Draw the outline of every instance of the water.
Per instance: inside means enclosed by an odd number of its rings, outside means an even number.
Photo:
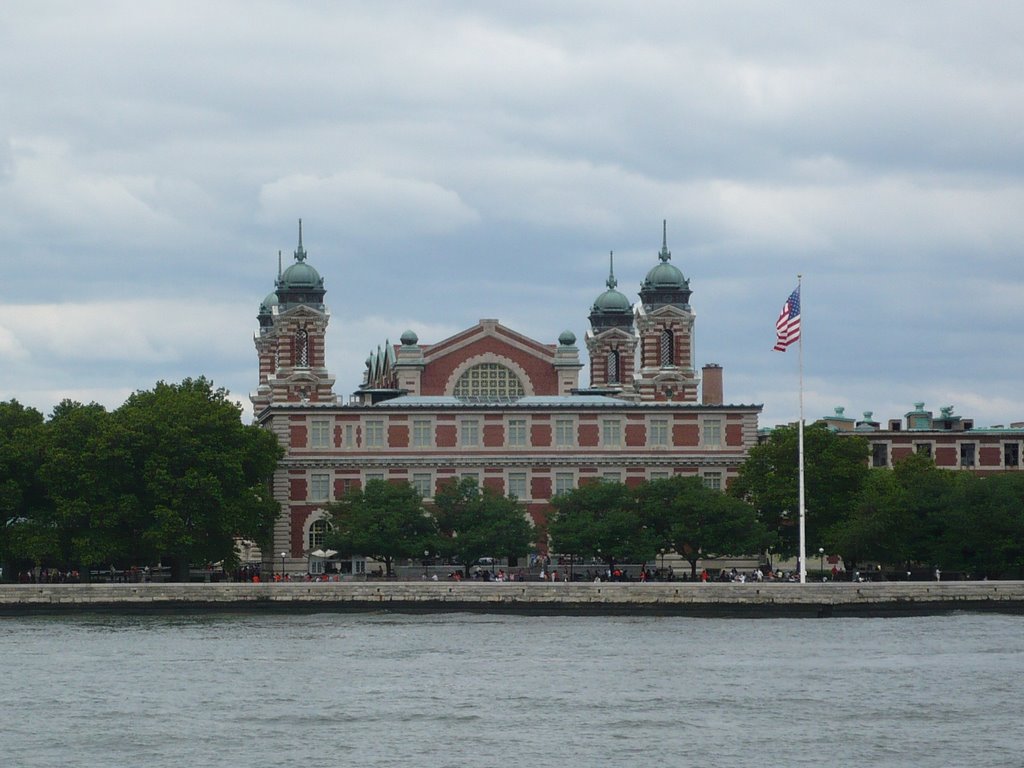
[[[830,766],[855,768],[1024,765],[1024,618],[971,614],[908,618],[804,620],[353,614],[289,616],[95,616],[0,618],[0,766],[159,767],[191,766],[506,766]]]

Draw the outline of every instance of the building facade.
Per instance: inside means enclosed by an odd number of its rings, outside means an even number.
[[[911,454],[920,454],[931,458],[938,468],[969,471],[981,475],[1024,470],[1024,422],[976,428],[973,420],[955,414],[953,406],[943,406],[938,414],[926,409],[924,402],[919,402],[900,419],[891,419],[884,425],[874,420],[872,412],[865,412],[860,420],[847,417],[842,407],[837,407],[834,414],[821,420],[839,432],[860,434],[868,439],[870,446],[869,465],[875,468],[890,467]]]
[[[259,384],[252,397],[257,423],[275,433],[286,451],[273,480],[273,492],[282,509],[264,566],[283,563],[290,569],[304,568],[309,553],[321,547],[326,526],[324,506],[372,479],[409,482],[429,501],[443,482],[466,477],[519,500],[538,529],[538,551],[545,550],[543,530],[552,497],[584,483],[610,479],[631,485],[677,474],[699,476],[712,487],[725,488],[757,439],[760,405],[729,405],[723,401],[723,368],[709,363],[698,372],[692,359],[694,324],[689,282],[671,262],[665,235],[657,261],[642,283],[636,307],[618,289],[611,263],[605,289],[590,307],[590,328],[584,340],[591,364],[588,386],[580,387],[581,358],[575,334],[564,330],[553,344],[534,340],[490,318],[437,343],[422,343],[413,331],[403,332],[399,344],[384,343],[367,358],[361,386],[350,398],[339,397],[324,361],[328,317],[323,279],[307,261],[300,225],[299,242],[292,265],[279,272],[274,291],[260,305],[255,341],[259,362]]]

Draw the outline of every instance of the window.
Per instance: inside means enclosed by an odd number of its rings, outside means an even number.
[[[326,419],[313,419],[311,424],[310,445],[315,448],[325,448],[330,446],[330,421]]]
[[[654,470],[650,472],[650,480],[659,480],[666,479],[670,478],[671,474],[669,471],[658,470]]]
[[[1004,467],[1016,467],[1020,466],[1020,443],[1005,443],[1003,447],[1003,451]]]
[[[310,551],[319,549],[323,549],[324,545],[325,534],[332,529],[327,520],[321,518],[316,520],[311,524],[308,535],[308,548]]]
[[[479,445],[479,421],[475,419],[463,419],[460,425],[460,438],[462,447],[475,447]]]
[[[557,472],[555,475],[555,495],[559,495],[573,490],[575,486],[573,472]]]
[[[722,473],[718,471],[708,471],[703,473],[702,479],[705,487],[715,490],[722,490]]]
[[[932,447],[931,443],[916,443],[915,446],[915,452],[919,455],[931,458],[932,456]]]
[[[675,365],[674,352],[674,336],[671,330],[666,329],[661,332],[660,339],[660,365],[664,367]]]
[[[648,444],[652,446],[668,446],[668,419],[652,419],[649,426],[648,437]]]
[[[722,443],[722,423],[720,419],[716,418],[706,418],[703,423],[704,431],[704,445],[707,447],[721,447]]]
[[[619,354],[615,351],[610,351],[607,356],[607,382],[610,384],[615,384],[619,383]]]
[[[433,442],[432,437],[432,422],[428,419],[415,419],[413,422],[413,447],[423,448],[428,447],[432,447]]]
[[[302,329],[298,329],[295,335],[295,365],[298,367],[308,367],[309,361],[308,348],[309,350],[307,330]]]
[[[325,501],[329,500],[330,483],[330,474],[315,473],[311,475],[310,485],[309,500],[316,501]]]
[[[608,447],[619,447],[621,444],[621,422],[617,419],[604,419],[602,422],[602,438],[603,446]]]
[[[885,443],[872,443],[872,467],[879,468],[888,466],[888,445]]]
[[[460,479],[464,480],[469,479],[473,480],[476,484],[479,489],[480,482],[479,473],[475,472],[462,472],[460,475]]]
[[[519,499],[524,499],[528,498],[527,491],[527,472],[510,472],[508,475],[508,482],[507,486],[508,490],[507,496]]]
[[[960,467],[971,467],[975,466],[976,458],[976,444],[972,443],[960,443]]]
[[[383,472],[365,472],[365,479],[366,483],[373,481],[382,481],[386,478]]]
[[[526,419],[518,419],[509,419],[506,434],[508,447],[527,447],[527,424]]]
[[[495,363],[481,363],[470,368],[462,374],[456,383],[453,393],[455,397],[498,398],[516,398],[521,397],[525,394],[524,389],[517,375],[508,367]]]
[[[415,489],[422,497],[429,498],[433,496],[432,489],[431,475],[428,471],[427,473],[413,473],[412,478],[412,485]]]
[[[560,418],[555,420],[555,443],[556,447],[575,447],[575,435],[574,420],[565,418]]]
[[[354,426],[351,424],[347,424],[345,428],[345,443],[347,447],[354,447]]]
[[[384,447],[384,424],[383,420],[367,420],[365,424],[365,437],[364,441],[365,447]]]
[[[602,479],[606,482],[622,483],[622,473],[617,471],[607,471],[602,474]]]

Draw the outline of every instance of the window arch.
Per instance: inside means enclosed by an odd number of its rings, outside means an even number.
[[[454,389],[454,397],[505,398],[518,398],[524,396],[525,392],[522,383],[517,375],[509,368],[498,363],[481,363],[471,367],[462,374],[456,382]]]
[[[324,545],[325,534],[332,530],[330,523],[325,519],[321,518],[312,522],[309,529],[308,536],[308,550],[312,551],[318,549],[322,549]]]
[[[666,329],[661,332],[660,339],[660,365],[664,367],[675,365],[674,344],[674,335],[671,330]]]

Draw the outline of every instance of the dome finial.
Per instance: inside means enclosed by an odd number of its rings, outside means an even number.
[[[671,260],[671,253],[667,248],[667,220],[663,220],[663,243],[659,258],[664,262]]]
[[[307,256],[303,246],[302,235],[302,219],[298,219],[299,226],[298,247],[294,254],[296,261],[303,262]]]
[[[610,289],[614,289],[617,285],[617,281],[614,275],[613,251],[609,252],[610,261],[610,265],[609,276],[606,282],[607,287]]]
[[[279,248],[278,255],[278,281],[280,281],[282,274],[282,252]]]

